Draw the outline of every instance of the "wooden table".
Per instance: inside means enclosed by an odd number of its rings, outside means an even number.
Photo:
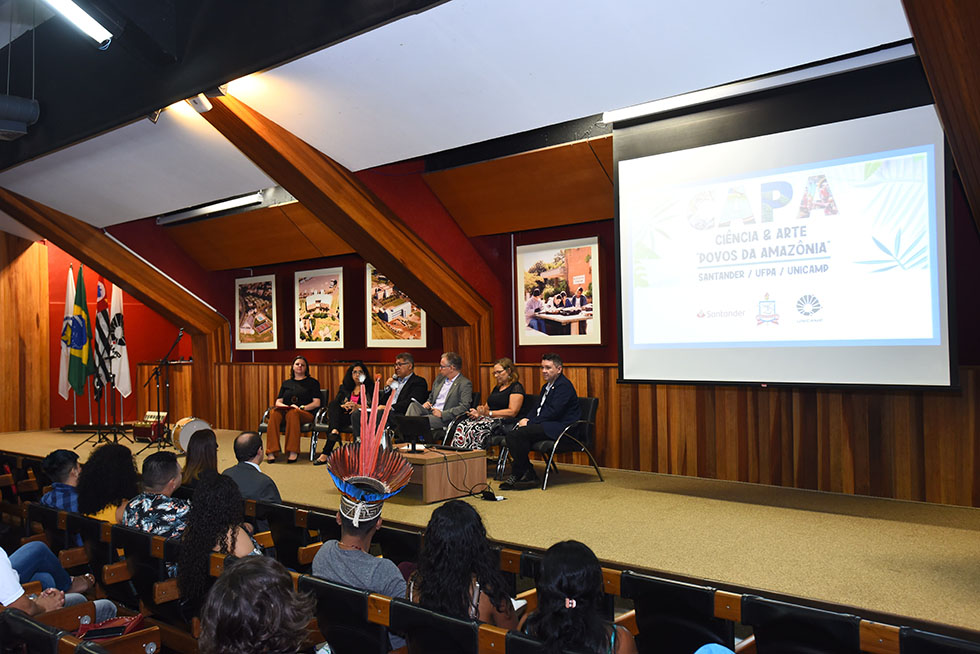
[[[421,486],[422,503],[431,503],[468,495],[471,489],[481,490],[486,481],[486,450],[458,451],[446,451],[428,449],[416,453],[400,450],[403,455],[413,466],[413,473],[409,485]]]

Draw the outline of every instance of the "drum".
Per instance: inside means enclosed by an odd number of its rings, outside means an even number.
[[[211,426],[204,420],[193,417],[186,417],[176,421],[172,434],[173,445],[182,452],[186,453],[191,436],[196,432],[203,429],[211,429]]]

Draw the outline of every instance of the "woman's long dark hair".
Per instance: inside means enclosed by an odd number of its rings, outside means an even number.
[[[237,484],[232,478],[206,470],[200,478],[192,497],[191,508],[187,518],[187,527],[182,537],[178,561],[178,584],[182,601],[194,602],[205,594],[210,586],[209,569],[210,554],[215,551],[226,554],[234,553],[236,530],[244,521],[243,499]],[[229,543],[229,531],[232,535]]]
[[[348,397],[356,390],[357,384],[353,378],[353,369],[358,366],[364,371],[366,379],[365,382],[365,390],[369,403],[374,389],[374,380],[367,366],[362,361],[356,361],[350,365],[346,371],[342,381],[342,386]]]
[[[94,515],[110,505],[117,505],[136,496],[139,492],[139,476],[132,453],[125,445],[108,443],[94,449],[82,468],[77,487],[79,512],[86,515]]]
[[[504,581],[499,569],[498,558],[490,547],[482,521],[476,510],[465,502],[453,500],[436,509],[433,513],[426,529],[424,544],[419,559],[418,575],[419,603],[423,607],[456,617],[468,618],[472,597],[471,586],[474,574],[482,591],[499,610],[503,611],[509,599]]]
[[[195,482],[205,471],[209,470],[217,472],[217,452],[218,446],[214,432],[209,429],[200,429],[191,435],[188,444],[182,480],[183,485]]]
[[[570,649],[597,654],[604,654],[609,650],[610,626],[602,617],[603,583],[601,568],[596,556],[586,545],[577,541],[562,541],[548,549],[542,561],[537,587],[537,610],[528,617],[526,629],[529,634],[544,642],[549,652],[557,653],[564,649]],[[574,601],[575,607],[568,607],[566,600]]]

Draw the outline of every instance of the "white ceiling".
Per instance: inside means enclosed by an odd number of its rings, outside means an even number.
[[[578,0],[453,0],[430,10],[401,20],[232,85],[230,93],[354,171],[658,99],[910,38],[901,0],[823,0],[816,9],[811,0],[611,0],[601,3]],[[171,211],[269,186],[273,183],[182,102],[163,113],[155,126],[146,119],[0,173],[0,185],[100,227]],[[29,238],[37,237],[0,212],[0,229]]]

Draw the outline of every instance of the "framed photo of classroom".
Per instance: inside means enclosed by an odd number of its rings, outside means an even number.
[[[426,313],[371,264],[366,264],[366,303],[367,347],[422,348],[426,346]]]
[[[598,236],[581,239],[517,246],[515,259],[516,263],[515,288],[518,345],[592,345],[601,343],[598,250]]]
[[[275,322],[275,311],[276,303],[274,275],[235,279],[236,299],[235,297],[236,315],[235,348],[244,350],[277,349],[277,330]]]
[[[343,321],[343,269],[338,267],[312,270],[298,271],[294,273],[295,345],[297,349],[332,349],[344,347]]]

